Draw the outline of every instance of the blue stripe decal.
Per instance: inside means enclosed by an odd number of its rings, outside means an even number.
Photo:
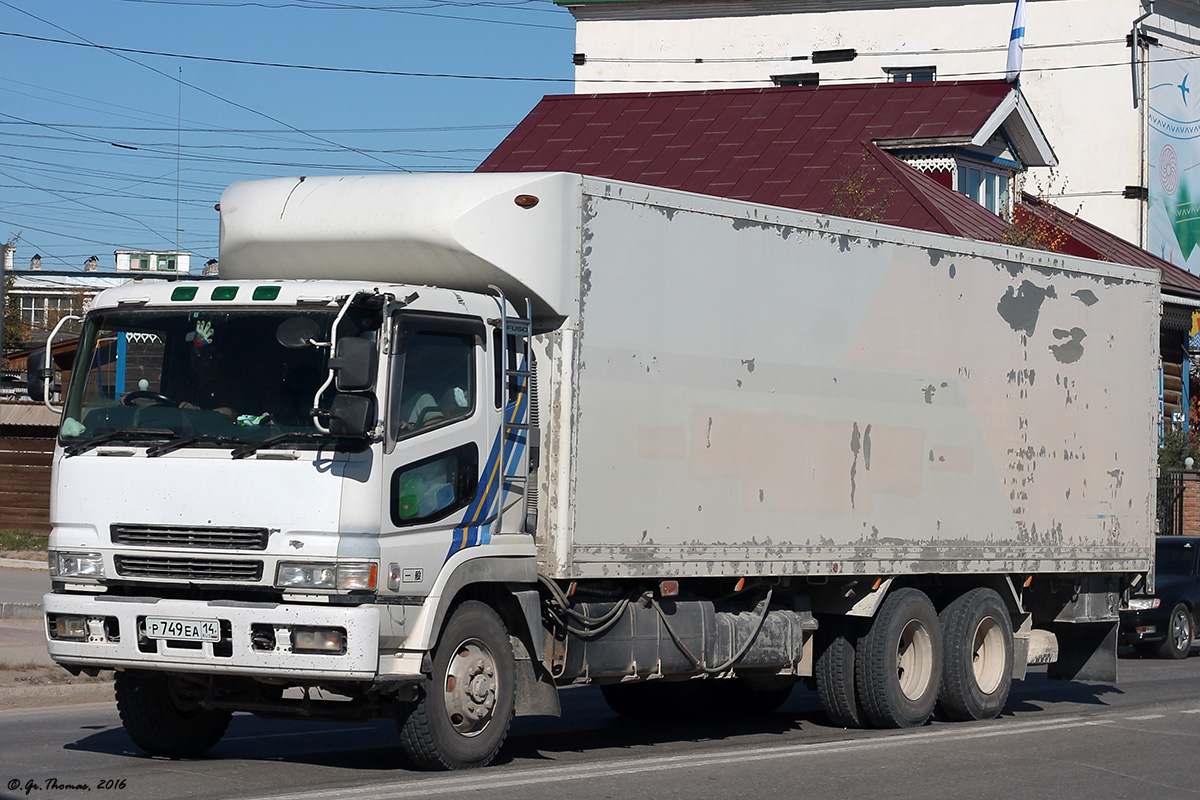
[[[461,525],[454,529],[450,548],[446,560],[465,548],[489,543],[491,539],[491,523],[483,522],[492,516],[493,507],[501,503],[511,487],[504,483],[504,476],[514,464],[518,464],[526,445],[527,431],[519,430],[506,442],[503,455],[500,451],[505,431],[511,424],[522,424],[527,417],[528,405],[525,379],[522,379],[516,402],[506,406],[502,427],[495,437],[481,476],[482,484],[475,498],[464,513]]]

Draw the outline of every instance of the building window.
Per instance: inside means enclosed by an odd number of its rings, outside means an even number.
[[[45,298],[39,296],[19,296],[19,311],[22,322],[26,325],[33,328],[40,328],[46,318]]]
[[[884,71],[888,76],[890,82],[926,82],[936,80],[936,68],[933,66],[924,66],[920,67],[900,67],[884,68]]]
[[[772,80],[776,86],[783,87],[819,86],[819,73],[798,73],[796,74],[782,75],[772,76]]]
[[[957,171],[957,190],[994,213],[1003,215],[1009,210],[1011,177],[1009,173],[987,168],[981,165],[960,165]]]
[[[157,271],[176,271],[176,259],[174,255],[161,254],[157,256]]]
[[[133,270],[150,270],[150,260],[148,255],[131,255],[130,260],[130,268]]]

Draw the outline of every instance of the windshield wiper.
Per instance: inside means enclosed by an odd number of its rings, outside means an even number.
[[[234,445],[243,445],[247,443],[246,439],[221,435],[205,434],[191,434],[182,436],[171,441],[149,447],[146,452],[147,457],[155,457],[201,442]]]
[[[76,443],[64,446],[64,456],[71,456],[77,455],[107,442],[118,440],[125,440],[137,438],[154,438],[173,437],[177,435],[175,431],[164,429],[136,428],[126,428],[107,432]]]
[[[297,431],[278,434],[259,441],[246,442],[232,452],[232,459],[239,459],[244,458],[262,449],[271,447],[277,443],[288,440],[312,440],[331,439],[336,438],[329,434]]]

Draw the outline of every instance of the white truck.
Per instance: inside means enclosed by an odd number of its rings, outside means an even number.
[[[484,766],[500,750],[514,715],[558,714],[558,688],[591,682],[619,714],[673,714],[689,709],[773,710],[804,679],[836,725],[902,727],[924,725],[938,706],[948,719],[994,718],[1029,664],[1046,664],[1055,679],[1115,680],[1119,599],[1151,568],[1158,391],[1159,276],[1146,270],[570,174],[309,177],[234,183],[221,198],[220,279],[155,285],[135,281],[97,296],[85,318],[55,453],[46,627],[50,655],[73,672],[115,669],[119,713],[134,742],[155,755],[197,756],[219,741],[234,712],[318,719],[396,718],[405,754],[423,769]],[[30,370],[35,394],[52,390],[48,358]]]

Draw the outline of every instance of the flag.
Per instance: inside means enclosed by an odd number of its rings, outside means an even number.
[[[1009,45],[1007,61],[1006,81],[1011,83],[1017,80],[1021,71],[1025,32],[1025,0],[1017,0],[1012,26]]]

